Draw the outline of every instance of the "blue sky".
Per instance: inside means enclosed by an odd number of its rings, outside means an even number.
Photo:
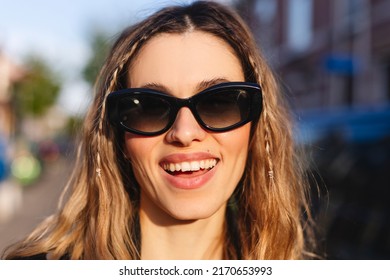
[[[89,57],[88,36],[95,27],[105,30],[113,35],[121,31],[123,27],[138,21],[162,7],[173,4],[193,2],[190,0],[65,0],[0,0],[0,49],[16,62],[21,62],[23,57],[29,53],[38,53],[47,60],[55,69],[65,77],[65,83],[61,99],[62,105],[73,113],[83,110],[84,105],[87,101],[89,89],[80,78],[79,74],[81,69]],[[232,3],[228,0],[220,0],[219,2]]]

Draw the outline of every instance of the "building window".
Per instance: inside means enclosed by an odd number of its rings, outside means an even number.
[[[312,39],[313,33],[312,26],[313,4],[313,0],[289,0],[287,8],[287,43],[290,49],[294,51],[304,51],[310,46]]]

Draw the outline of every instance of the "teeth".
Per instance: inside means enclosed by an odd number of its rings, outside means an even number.
[[[181,162],[181,171],[183,172],[190,171],[191,169],[191,164],[187,162],[183,162],[182,164]]]
[[[192,172],[193,171],[197,171],[200,170],[200,163],[198,162],[194,162],[196,161],[190,163],[191,167]]]
[[[164,170],[172,172],[179,171],[185,172],[190,171],[198,171],[202,169],[210,169],[214,167],[217,163],[217,159],[207,159],[209,160],[193,161],[189,162],[173,163],[165,163],[163,166]]]

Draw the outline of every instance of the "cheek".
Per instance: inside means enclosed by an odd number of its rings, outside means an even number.
[[[154,137],[146,138],[148,137],[143,137],[127,133],[126,132],[125,137],[125,151],[126,155],[131,162],[134,169],[145,169],[147,165],[150,165],[153,158],[153,154],[154,148],[157,144],[159,140]]]
[[[155,138],[157,137],[146,137],[129,133],[130,132],[126,132],[124,136],[125,149],[126,155],[130,158],[131,158],[148,150],[153,146],[155,146],[156,141]]]
[[[233,192],[244,173],[248,155],[250,132],[250,125],[233,130],[226,133],[217,135],[217,140],[221,148],[222,164],[222,178],[220,178],[225,186],[231,186],[230,191]]]
[[[132,157],[136,156],[137,152],[141,149],[142,149],[142,145],[139,145],[140,142],[142,142],[138,140],[136,136],[134,137],[130,135],[132,134],[126,133],[125,136],[125,150],[126,156],[130,159],[132,159]]]
[[[250,125],[249,124],[234,130],[219,135],[217,140],[224,149],[227,154],[232,156],[246,159],[249,144],[250,132]]]
[[[155,145],[155,141],[153,141],[153,138],[148,138],[142,137],[128,133],[126,133],[125,138],[125,152],[128,159],[131,163],[133,173],[138,184],[143,188],[152,184],[151,176],[153,167],[153,157],[152,152]]]

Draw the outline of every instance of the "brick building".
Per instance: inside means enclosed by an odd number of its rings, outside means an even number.
[[[281,81],[287,94],[292,97],[292,102],[297,109],[325,108],[344,106],[363,106],[390,103],[390,33],[390,0],[254,0],[237,1],[237,6],[249,23]]]

